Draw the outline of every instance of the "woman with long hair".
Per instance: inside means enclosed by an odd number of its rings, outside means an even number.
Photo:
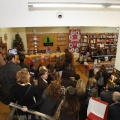
[[[79,118],[81,120],[85,120],[87,115],[87,111],[86,100],[86,86],[85,82],[81,79],[79,79],[76,84],[77,93],[79,98],[80,105]]]
[[[60,102],[61,90],[61,83],[60,85],[59,81],[55,80],[56,81],[52,81],[47,88],[43,93],[41,99],[36,103],[32,105],[28,106],[24,106],[22,109],[23,111],[27,111],[28,109],[32,109],[38,106],[39,107],[39,111],[47,115],[52,116],[55,114],[55,110],[56,111],[58,106]]]
[[[78,98],[77,91],[74,87],[70,86],[68,87],[67,87],[64,101],[62,105],[61,104],[60,117],[59,115],[60,119],[61,120],[77,120],[78,114],[79,114],[80,106],[79,99]]]

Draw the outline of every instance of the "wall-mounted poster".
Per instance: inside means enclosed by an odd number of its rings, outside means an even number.
[[[45,36],[44,39],[44,46],[53,46],[53,37],[49,36]]]
[[[75,50],[73,51],[76,52],[77,52],[78,54],[80,46],[81,33],[79,29],[75,29],[73,30],[69,30],[69,49]]]

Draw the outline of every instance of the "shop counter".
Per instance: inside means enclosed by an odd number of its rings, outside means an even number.
[[[53,66],[56,62],[56,60],[60,59],[63,64],[65,57],[65,53],[63,52],[60,53],[56,53],[48,54],[37,54],[25,55],[25,63],[29,65],[32,63],[34,64],[35,68],[36,68],[41,64],[45,66],[47,66],[49,64],[53,64]]]

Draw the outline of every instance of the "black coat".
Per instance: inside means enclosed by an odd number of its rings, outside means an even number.
[[[38,95],[39,100],[42,96],[44,90],[48,87],[48,83],[47,83],[41,78],[39,78],[38,83],[37,89]]]
[[[19,70],[21,70],[21,67],[12,62],[8,62],[10,63],[7,63],[1,67],[0,68],[0,95],[5,96],[3,97],[7,97],[9,94],[11,87],[16,84],[16,75]]]
[[[114,103],[113,102],[112,97],[113,91],[105,91],[101,93],[100,96],[101,100],[102,100],[110,104]]]
[[[108,111],[108,119],[106,120],[120,120],[120,102],[116,103],[113,103],[113,104],[109,106]]]

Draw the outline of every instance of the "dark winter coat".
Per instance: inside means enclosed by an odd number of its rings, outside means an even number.
[[[0,95],[5,96],[3,97],[7,97],[9,94],[11,87],[16,84],[16,75],[19,70],[21,70],[21,67],[12,62],[8,62],[10,63],[7,63],[1,67],[0,68]]]

